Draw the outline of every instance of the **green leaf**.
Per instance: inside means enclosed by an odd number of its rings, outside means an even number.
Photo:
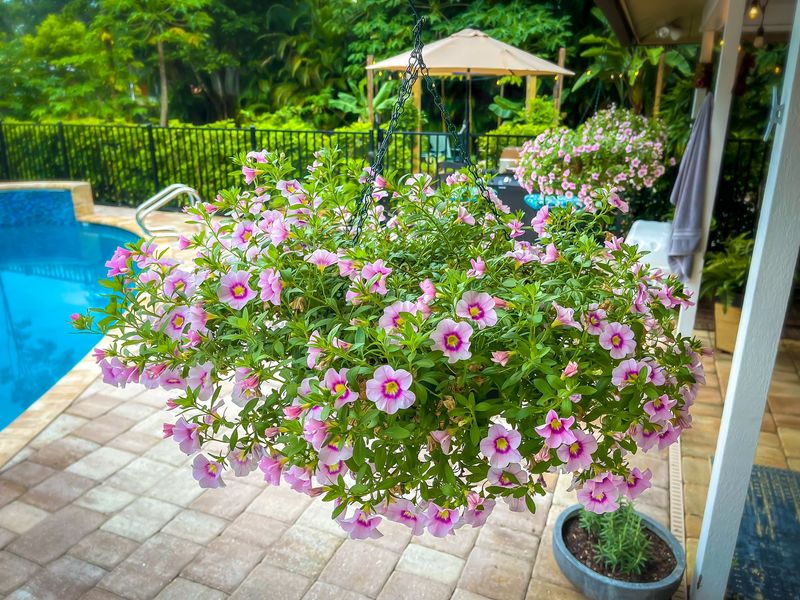
[[[399,425],[394,425],[391,427],[384,431],[388,436],[394,439],[405,439],[411,436],[411,432],[407,429]]]

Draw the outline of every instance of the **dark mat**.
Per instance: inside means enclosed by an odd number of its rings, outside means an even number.
[[[727,589],[726,598],[732,600],[786,600],[800,597],[800,473],[755,465],[753,468]]]

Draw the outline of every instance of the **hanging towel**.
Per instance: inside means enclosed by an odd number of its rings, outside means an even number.
[[[708,93],[702,105],[680,164],[679,170],[670,200],[675,207],[668,257],[670,268],[682,281],[688,280],[692,270],[694,253],[698,251],[702,237],[703,215],[707,174],[707,163],[710,138],[710,127],[713,108],[713,95]]]

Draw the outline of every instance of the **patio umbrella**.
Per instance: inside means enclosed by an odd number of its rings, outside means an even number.
[[[448,37],[424,46],[422,52],[423,59],[431,75],[466,75],[469,82],[473,74],[499,77],[508,76],[532,76],[547,75],[560,76],[575,75],[571,71],[493,38],[479,30],[465,29]],[[405,71],[411,57],[411,52],[409,51],[367,66],[367,70]]]
[[[675,207],[668,256],[670,268],[683,281],[687,281],[691,274],[694,254],[698,249],[702,236],[703,217],[711,119],[713,108],[713,95],[708,93],[696,120],[679,167],[679,171],[672,192],[670,200]]]

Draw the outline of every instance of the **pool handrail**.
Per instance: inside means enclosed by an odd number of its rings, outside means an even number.
[[[181,235],[175,227],[165,226],[149,227],[145,225],[145,219],[153,212],[164,206],[176,198],[184,194],[188,195],[190,204],[194,204],[200,201],[199,193],[193,188],[181,183],[174,183],[161,190],[157,193],[142,203],[136,210],[135,216],[137,224],[147,236],[169,238],[177,238]]]

